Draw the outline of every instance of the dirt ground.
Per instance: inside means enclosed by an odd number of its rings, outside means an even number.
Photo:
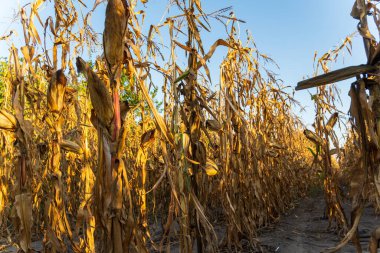
[[[304,198],[297,203],[295,208],[289,211],[281,217],[280,221],[272,226],[264,229],[260,232],[259,239],[263,248],[269,249],[264,252],[274,253],[313,253],[320,252],[339,243],[340,237],[332,231],[327,231],[328,223],[328,219],[323,219],[324,201],[322,194],[317,194],[316,196]],[[376,227],[380,225],[380,216],[376,215],[372,207],[366,207],[363,213],[359,227],[360,240],[364,251],[362,252],[366,252],[371,231]],[[0,252],[7,253],[13,253],[17,252],[16,248],[2,243],[0,239]],[[349,253],[355,252],[354,246],[350,243],[339,252]],[[41,242],[33,242],[33,248],[39,252],[43,252]],[[256,250],[250,249],[243,244],[243,252],[259,252]],[[178,252],[179,245],[174,244],[171,248],[171,252]],[[350,207],[347,202],[344,206],[347,215]],[[229,252],[231,250],[221,249],[221,252]]]
[[[334,246],[339,243],[340,238],[336,233],[327,231],[328,223],[328,219],[323,219],[324,201],[323,197],[320,193],[318,196],[302,199],[295,209],[291,210],[281,218],[279,223],[270,228],[263,230],[260,236],[260,240],[263,245],[271,246],[276,253],[311,253],[320,252],[327,248]],[[375,227],[380,226],[380,216],[376,215],[372,207],[366,207],[360,222],[359,229],[360,239],[363,251],[367,253],[369,237],[372,231]],[[353,245],[350,243],[339,252],[349,253],[356,252]],[[348,214],[350,207],[347,203],[343,205],[348,217],[350,217]]]

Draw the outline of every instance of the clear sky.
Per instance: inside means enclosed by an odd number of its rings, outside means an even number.
[[[316,50],[321,55],[342,42],[345,37],[356,30],[357,22],[349,16],[354,0],[291,0],[287,1],[281,0],[264,1],[250,0],[203,0],[203,7],[207,14],[225,7],[232,6],[237,17],[247,22],[241,25],[241,30],[251,30],[260,51],[270,56],[276,61],[280,68],[277,72],[285,84],[293,87],[304,77],[313,73],[313,57]],[[0,36],[6,34],[12,27],[11,21],[17,7],[28,1],[20,0],[1,0],[0,15]],[[345,54],[344,61],[340,60],[337,64],[333,65],[332,69],[365,63],[365,55],[361,39],[357,36],[353,41],[353,55]],[[149,0],[146,10],[147,17],[145,23],[147,28],[151,24],[157,24],[164,15],[168,0]],[[314,109],[307,91],[295,92],[295,96],[306,108],[306,112],[301,113],[297,111],[296,114],[301,115],[306,124],[310,125],[314,117]],[[103,29],[105,4],[101,5],[93,16],[92,21],[95,28],[100,33]],[[347,81],[338,84],[342,91],[343,104],[341,108],[346,113],[349,109],[348,89],[351,82]],[[217,39],[224,36],[220,27],[216,29],[203,40],[210,44]],[[7,56],[8,44],[0,40],[0,56]],[[218,76],[217,68],[218,62],[214,66],[210,66],[214,72],[213,76]],[[94,0],[83,1],[91,8]],[[216,57],[215,62],[221,59],[223,55],[219,52]],[[19,36],[23,35],[19,31]],[[214,78],[214,82],[219,81]]]

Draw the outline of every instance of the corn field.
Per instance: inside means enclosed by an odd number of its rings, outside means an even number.
[[[6,249],[1,244],[16,246],[19,252],[38,252],[32,242],[39,242],[43,252],[223,252],[243,252],[243,242],[247,242],[253,252],[266,252],[257,238],[260,230],[274,223],[312,188],[318,186],[323,189],[329,226],[341,234],[342,242],[327,252],[336,252],[352,239],[358,252],[362,252],[356,236],[362,208],[368,201],[379,209],[379,113],[378,64],[380,48],[368,29],[367,15],[371,13],[377,26],[379,14],[375,1],[356,0],[351,16],[360,20],[359,33],[363,36],[368,59],[368,64],[330,72],[327,66],[345,49],[350,50],[350,37],[339,47],[318,59],[318,66],[325,74],[300,82],[296,89],[316,87],[314,129],[307,129],[294,112],[300,104],[292,97],[292,91],[275,74],[276,62],[258,49],[251,34],[241,35],[239,23],[243,22],[228,7],[212,13],[202,8],[202,0],[172,0],[168,7],[173,14],[158,25],[146,24],[141,6],[151,4],[146,0],[110,0],[106,1],[56,0],[52,1],[36,0],[18,10],[23,45],[13,45],[13,34],[0,38],[11,44],[9,57],[0,61],[0,238],[0,251]],[[358,77],[351,87],[351,131],[342,148],[334,130],[343,120],[335,105],[338,94],[334,86],[320,86],[349,78]],[[352,213],[350,222],[344,212],[338,182],[342,173],[351,186]],[[100,35],[90,24],[100,4],[107,4],[103,30]],[[214,22],[225,30],[214,43],[204,40],[214,29]],[[371,253],[375,252],[380,234],[379,229],[372,234]],[[211,65],[216,54],[224,54],[216,73]]]

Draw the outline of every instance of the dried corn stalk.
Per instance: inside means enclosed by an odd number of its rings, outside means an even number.
[[[225,246],[239,246],[241,239],[250,238],[250,244],[257,247],[256,229],[267,225],[274,220],[300,196],[314,179],[307,166],[312,158],[304,148],[307,142],[295,117],[291,114],[292,100],[275,77],[262,63],[272,60],[260,53],[249,36],[246,44],[237,35],[237,17],[225,15],[230,7],[207,15],[202,8],[201,1],[177,1],[169,7],[180,13],[157,26],[151,26],[148,35],[144,35],[144,11],[140,11],[140,1],[108,0],[102,49],[98,52],[96,32],[90,24],[91,14],[101,1],[96,1],[93,9],[89,9],[81,2],[56,0],[51,2],[38,0],[21,10],[21,23],[24,29],[24,44],[20,49],[24,60],[20,60],[14,47],[8,76],[0,77],[0,82],[6,82],[5,105],[0,112],[0,128],[10,130],[2,132],[10,141],[15,136],[17,146],[5,145],[10,157],[3,156],[6,173],[1,173],[10,186],[17,190],[4,202],[9,204],[17,196],[19,213],[14,209],[13,215],[19,222],[17,233],[24,251],[30,248],[31,231],[46,232],[46,250],[85,252],[148,252],[154,250],[170,251],[171,241],[180,241],[180,252],[192,252],[196,248],[201,252],[215,252],[219,250],[218,239],[214,231],[214,219],[226,221]],[[213,32],[209,18],[215,18],[226,23],[229,33],[225,39],[218,39],[207,52],[204,47],[203,32]],[[228,50],[220,70],[220,87],[212,86],[210,70],[207,65],[218,48],[223,46]],[[157,106],[152,90],[163,90],[163,115]],[[162,234],[151,233],[160,225],[152,223],[152,217],[166,219]],[[167,30],[170,49],[154,39]],[[55,15],[43,20],[44,12],[38,13],[41,6],[55,10]],[[165,77],[163,87],[153,78],[152,71],[157,71]],[[99,56],[86,62],[81,58],[87,50]],[[84,74],[84,79],[78,77],[74,67],[76,57],[78,70]],[[7,219],[7,208],[0,207],[0,215]],[[181,57],[185,52],[188,63],[181,67]],[[32,205],[33,216],[24,210],[25,205]],[[18,97],[14,107],[10,106],[10,97]],[[17,171],[12,166],[13,158],[19,161]],[[48,219],[44,220],[43,204],[47,209]],[[81,18],[78,8],[89,13]],[[70,228],[74,223],[76,228],[71,233]],[[179,233],[174,232],[179,224]],[[39,34],[41,24],[43,36]],[[20,218],[25,218],[21,225]]]
[[[352,118],[352,124],[359,137],[356,144],[360,148],[359,161],[355,170],[356,176],[351,179],[352,212],[351,213],[351,227],[341,242],[336,246],[325,251],[327,252],[335,252],[339,250],[351,240],[355,245],[358,252],[362,251],[358,235],[358,226],[361,214],[368,194],[370,190],[369,187],[371,181],[379,189],[378,177],[379,171],[378,161],[379,145],[379,131],[378,116],[380,96],[378,85],[377,75],[378,69],[376,65],[379,59],[379,55],[378,44],[369,29],[367,17],[371,8],[375,14],[373,19],[378,28],[378,9],[372,1],[358,0],[354,2],[351,14],[353,18],[360,20],[358,27],[358,31],[363,38],[365,50],[368,58],[367,65],[339,70],[299,83],[299,88],[320,86],[333,81],[338,81],[346,79],[355,75],[358,80],[352,84],[350,91],[351,103],[350,113]],[[376,252],[379,237],[376,229],[372,234],[370,242],[370,253]],[[329,59],[332,54],[327,54],[325,58]],[[369,99],[366,90],[369,89]]]

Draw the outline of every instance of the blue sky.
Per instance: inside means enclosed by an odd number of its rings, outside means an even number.
[[[349,16],[354,1],[340,0],[292,0],[288,1],[280,0],[265,1],[245,0],[203,0],[203,7],[207,14],[225,7],[232,6],[236,16],[247,22],[241,26],[242,35],[246,29],[250,30],[260,51],[270,56],[276,61],[280,68],[276,71],[285,84],[293,87],[304,77],[313,73],[313,58],[315,50],[321,55],[342,42],[345,37],[356,30],[357,22]],[[3,0],[0,9],[0,36],[17,26],[11,23],[13,15],[18,6],[28,1],[21,0],[15,1]],[[334,64],[331,69],[335,69],[345,66],[360,64],[366,61],[361,38],[356,36],[353,41],[353,52],[352,56],[347,53],[338,63]],[[149,0],[145,10],[147,17],[144,26],[148,28],[150,24],[158,24],[164,15],[168,0]],[[307,91],[295,92],[295,98],[301,102],[306,108],[306,112],[295,111],[296,115],[301,115],[307,125],[312,123],[314,116],[314,109]],[[93,16],[92,22],[96,30],[101,32],[103,28],[105,4],[102,4]],[[346,81],[338,84],[342,92],[341,96],[343,101],[342,111],[347,112],[349,108],[348,88],[351,82]],[[224,37],[224,33],[220,26],[215,22],[215,28],[211,34],[206,34],[205,40],[209,45],[219,38]],[[213,65],[209,67],[214,72],[212,76],[217,77],[219,73],[217,71],[218,65],[223,56],[221,51],[217,51]],[[0,56],[7,56],[9,43],[0,40]],[[85,0],[85,3],[92,7],[94,1]],[[20,30],[18,41],[23,34]],[[217,78],[213,78],[213,82],[218,82]]]

